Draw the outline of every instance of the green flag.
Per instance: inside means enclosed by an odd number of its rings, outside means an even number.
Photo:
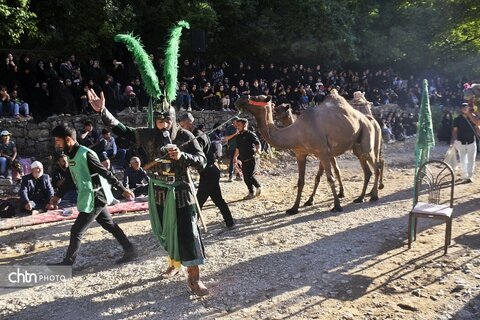
[[[417,125],[416,143],[415,154],[415,177],[419,167],[423,164],[429,160],[430,150],[435,146],[435,142],[433,129],[432,118],[429,100],[428,87],[428,81],[425,79],[423,79],[422,94],[419,117]],[[414,193],[416,186],[414,183]]]

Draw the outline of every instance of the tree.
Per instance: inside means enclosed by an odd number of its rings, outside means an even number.
[[[37,30],[36,23],[37,21],[35,13],[29,10],[30,2],[29,0],[20,0],[12,1],[0,0],[0,44],[3,46],[10,46],[19,43],[22,36],[25,35],[34,36]]]

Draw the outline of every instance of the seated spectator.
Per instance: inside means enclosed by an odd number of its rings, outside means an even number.
[[[20,118],[20,113],[24,113],[23,114],[27,119],[30,118],[29,111],[29,104],[23,101],[18,97],[18,93],[17,90],[13,90],[10,95],[10,100],[13,105],[13,116],[18,119]]]
[[[105,157],[111,160],[115,158],[116,158],[120,159],[120,166],[123,167],[125,159],[126,151],[125,149],[121,149],[117,148],[117,145],[114,137],[112,137],[110,131],[107,129],[103,129],[102,132],[102,138],[100,139],[99,146],[102,146],[103,148],[102,152],[104,156]]]
[[[60,154],[57,159],[58,168],[52,172],[52,186],[56,192],[64,183],[66,178],[69,174],[67,156],[64,154]],[[62,205],[66,203],[69,205],[75,205],[77,198],[77,193],[75,188],[70,189],[62,198]]]
[[[79,143],[84,146],[96,151],[95,149],[99,143],[99,135],[97,131],[93,129],[93,125],[92,121],[88,120],[84,122],[84,130],[80,135]]]
[[[46,174],[43,173],[43,165],[38,161],[34,161],[31,166],[32,173],[23,177],[19,193],[21,208],[28,213],[33,214],[46,210],[51,210],[56,208],[48,202],[54,194],[54,191],[50,181],[50,177]]]
[[[102,165],[109,171],[113,174],[115,174],[114,168],[111,165],[110,159],[103,154],[99,154],[99,159]],[[113,186],[112,187],[112,191],[113,197],[114,197],[112,201],[109,205],[115,205],[119,203],[121,201],[116,198],[121,198],[122,196],[122,190]]]
[[[207,110],[214,110],[214,107],[215,97],[208,84],[209,83],[207,83],[203,85],[203,90],[199,91],[197,94],[199,107],[202,109]]]
[[[140,158],[136,157],[132,157],[130,160],[130,167],[125,170],[124,174],[123,185],[133,191],[136,197],[142,195],[146,195],[148,192],[148,184],[149,178],[145,170],[141,167],[141,163]]]
[[[209,136],[212,146],[215,150],[214,154],[217,161],[218,160],[220,163],[223,155],[222,149],[223,147],[222,140],[223,142],[223,132],[221,128],[218,128],[209,134]],[[220,127],[220,123],[215,123],[213,127],[214,128]]]
[[[230,99],[227,93],[223,84],[220,84],[218,88],[215,93],[217,100],[221,106],[221,111],[231,111],[229,107],[230,105]]]
[[[0,144],[0,178],[4,178],[9,176],[8,171],[10,168],[12,171],[12,176],[8,178],[15,180],[19,180],[21,178],[13,179],[13,178],[18,176],[16,175],[21,175],[23,171],[21,166],[17,159],[17,149],[14,141],[10,140],[11,133],[7,130],[3,130],[0,134],[1,141]]]
[[[7,87],[3,85],[0,85],[0,116],[12,116],[14,107],[13,103],[10,98],[10,96],[7,91]]]
[[[177,96],[177,100],[179,105],[179,111],[192,111],[191,105],[192,99],[192,97],[188,91],[186,83],[182,82],[179,89]]]
[[[384,120],[383,119],[381,124],[382,130],[382,136],[385,142],[389,143],[393,143],[396,140],[392,139],[394,138],[391,128],[389,128],[386,121]]]

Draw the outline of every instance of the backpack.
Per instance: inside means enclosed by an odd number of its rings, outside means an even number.
[[[15,216],[15,208],[13,204],[9,201],[2,201],[0,204],[0,218],[11,218]]]

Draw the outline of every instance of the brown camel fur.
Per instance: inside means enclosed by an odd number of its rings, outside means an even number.
[[[363,201],[371,174],[369,166],[374,169],[375,179],[371,194],[371,201],[378,200],[378,187],[380,171],[379,154],[375,154],[375,129],[370,120],[364,115],[353,109],[343,97],[342,98],[334,89],[320,106],[305,110],[295,123],[285,128],[277,128],[273,121],[271,96],[242,96],[236,101],[235,106],[248,111],[256,118],[258,129],[266,141],[275,148],[293,150],[296,156],[299,172],[297,187],[297,196],[293,207],[286,212],[293,215],[297,213],[304,185],[306,161],[307,154],[314,154],[323,165],[334,199],[334,206],[332,211],[343,211],[335,187],[335,181],[333,177],[330,159],[341,154],[353,148],[360,156],[361,164],[365,174],[365,181],[361,196],[356,200]]]
[[[274,106],[273,111],[274,116],[274,120],[279,122],[283,127],[287,127],[294,123],[297,117],[292,112],[290,104],[283,104]],[[382,141],[381,136],[381,129],[377,122],[373,117],[367,116],[374,126],[375,130],[375,151],[379,150],[380,159],[380,174],[379,189],[383,189],[383,167],[384,161],[381,155],[381,145]],[[319,164],[319,169],[315,179],[314,189],[310,197],[304,205],[304,206],[308,206],[313,204],[316,191],[318,187],[319,182],[324,171],[324,168],[321,162]],[[339,191],[338,195],[340,199],[344,197],[344,189],[337,161],[334,156],[330,160],[335,172],[335,175],[339,183]],[[356,202],[360,202],[360,199],[356,199]]]

